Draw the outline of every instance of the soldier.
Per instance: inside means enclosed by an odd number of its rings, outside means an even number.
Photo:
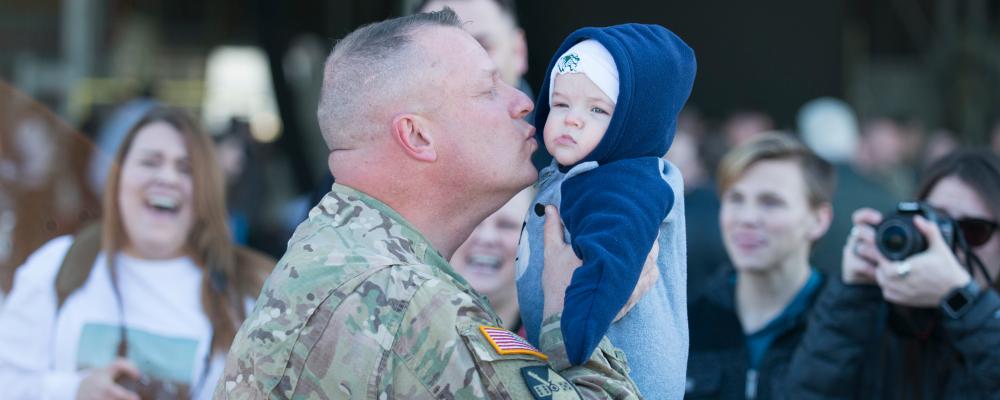
[[[537,177],[529,158],[537,146],[533,129],[522,117],[532,109],[530,99],[504,81],[483,48],[461,28],[455,13],[447,9],[379,22],[356,30],[337,44],[327,62],[318,117],[330,153],[329,164],[338,181],[295,232],[286,253],[265,286],[256,307],[236,337],[214,397],[240,399],[279,398],[516,398],[639,398],[623,355],[605,339],[585,364],[571,367],[565,354],[560,323],[564,291],[579,260],[563,241],[558,214],[550,208],[545,228],[544,319],[539,350],[504,329],[491,307],[445,262],[478,224]]]
[[[480,43],[497,66],[501,79],[526,93],[529,97],[533,96],[524,75],[528,67],[527,43],[523,29],[519,26],[515,2],[511,0],[421,0],[415,9],[419,12],[437,11],[447,7],[452,9],[464,23],[462,27]]]

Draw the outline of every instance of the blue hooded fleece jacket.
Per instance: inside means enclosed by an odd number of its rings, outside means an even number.
[[[661,159],[672,143],[677,117],[691,92],[696,68],[694,53],[678,36],[658,25],[626,24],[604,28],[583,28],[571,34],[559,48],[549,65],[549,72],[563,53],[580,41],[594,39],[603,45],[613,57],[619,73],[619,96],[606,133],[596,148],[575,166],[561,166],[555,162],[540,173],[538,203],[558,205],[568,234],[566,238],[583,264],[575,273],[567,290],[561,324],[569,359],[574,364],[580,364],[589,357],[636,286],[646,257],[672,208],[681,188],[671,187],[667,175],[674,174],[678,183],[682,182],[675,168]],[[537,342],[537,333],[533,328],[540,316],[536,284],[527,282],[525,272],[540,271],[542,260],[538,251],[542,241],[540,216],[530,212],[518,251],[518,285],[524,323],[530,340]],[[543,147],[543,129],[550,110],[548,100],[550,80],[546,73],[535,110],[536,138]],[[678,276],[661,276],[661,280],[683,280],[687,270],[681,269]],[[686,331],[686,312],[678,311],[681,316]],[[631,363],[633,356],[625,349]],[[659,318],[652,314],[642,318]],[[664,246],[661,239],[661,260]],[[656,332],[635,332],[644,335]],[[668,309],[678,310],[675,304]],[[678,265],[686,265],[681,258]]]

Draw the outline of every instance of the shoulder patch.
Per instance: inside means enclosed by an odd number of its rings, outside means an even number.
[[[479,329],[483,335],[489,342],[497,353],[501,355],[516,354],[523,354],[535,356],[546,361],[548,357],[521,337],[506,329],[484,325],[480,325]]]
[[[521,373],[525,383],[534,399],[539,400],[576,399],[580,397],[579,396],[574,386],[560,375],[554,372],[546,366],[530,366],[521,368]]]

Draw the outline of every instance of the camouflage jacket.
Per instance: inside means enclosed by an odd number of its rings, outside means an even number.
[[[587,363],[572,367],[566,358],[558,314],[548,319],[542,331],[541,352],[493,327],[503,326],[483,296],[477,294],[416,229],[385,204],[343,185],[335,184],[289,241],[288,250],[267,281],[255,308],[237,334],[215,394],[215,399],[423,399],[486,399],[639,398],[622,352],[612,347],[606,337]]]

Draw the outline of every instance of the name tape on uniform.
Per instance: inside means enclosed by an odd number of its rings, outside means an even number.
[[[498,354],[502,355],[517,354],[533,355],[547,361],[547,356],[524,339],[508,330],[496,327],[481,325],[480,330],[484,336],[490,343]]]

